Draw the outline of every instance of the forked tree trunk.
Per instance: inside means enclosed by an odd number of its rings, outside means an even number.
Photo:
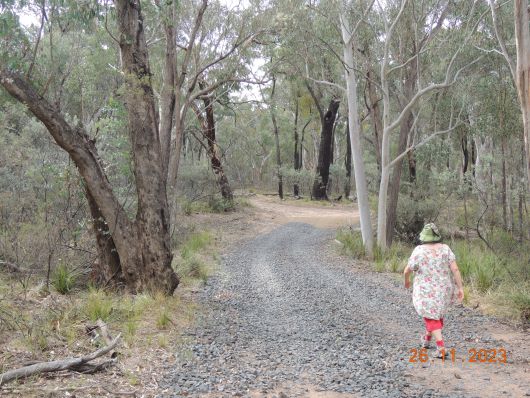
[[[121,261],[126,263],[125,278],[135,291],[149,290],[154,291],[161,290],[171,294],[178,285],[178,278],[171,267],[172,257],[169,232],[169,209],[167,203],[165,169],[162,164],[158,120],[151,80],[147,48],[144,32],[140,1],[115,0],[118,30],[120,34],[120,49],[125,81],[125,103],[128,114],[128,126],[131,139],[138,204],[135,225],[125,237],[127,248],[122,248],[126,253],[119,252]]]
[[[327,187],[329,179],[329,171],[332,154],[332,135],[336,117],[340,102],[335,99],[331,100],[327,111],[324,116],[322,126],[316,175],[313,185],[312,194],[314,200],[327,200]]]
[[[169,215],[166,194],[166,183],[163,173],[158,125],[158,113],[155,107],[153,91],[151,87],[147,48],[143,30],[143,20],[139,3],[126,0],[116,0],[117,23],[120,36],[120,49],[125,81],[124,96],[128,113],[128,123],[132,149],[138,208],[135,220],[130,220],[127,216],[125,210],[113,192],[100,159],[94,142],[82,127],[72,127],[58,109],[37,93],[31,85],[17,75],[0,68],[0,82],[11,95],[26,106],[45,125],[57,144],[67,152],[76,165],[97,208],[93,207],[93,214],[102,216],[112,238],[119,257],[122,275],[129,290],[133,292],[150,291],[160,291],[171,295],[179,282],[172,268],[168,219]],[[117,268],[115,263],[103,259],[103,263],[108,265],[107,275]]]

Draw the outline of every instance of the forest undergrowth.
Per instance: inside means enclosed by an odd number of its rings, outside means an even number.
[[[106,324],[112,336],[122,335],[117,351],[119,355],[117,365],[103,374],[99,373],[95,377],[88,375],[77,375],[73,380],[66,371],[61,377],[34,377],[11,383],[3,388],[2,393],[29,396],[39,396],[55,389],[73,391],[80,386],[89,387],[98,379],[98,383],[86,391],[87,396],[97,396],[101,394],[137,391],[152,393],[157,390],[157,383],[153,376],[157,374],[153,369],[166,364],[185,342],[183,331],[194,322],[196,314],[201,312],[192,296],[207,280],[218,264],[219,241],[216,237],[215,225],[188,220],[189,216],[183,213],[180,217],[178,238],[173,241],[174,253],[173,266],[180,278],[180,285],[174,295],[152,294],[134,295],[94,286],[88,281],[89,275],[63,261],[50,271],[48,288],[46,284],[46,269],[31,274],[24,272],[1,272],[0,277],[0,338],[3,343],[0,352],[0,373],[37,361],[49,361],[85,355],[101,347],[101,343],[92,332],[99,319]],[[209,202],[199,204],[209,214],[220,211]]]

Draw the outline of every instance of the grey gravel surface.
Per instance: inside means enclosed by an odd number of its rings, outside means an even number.
[[[417,347],[423,323],[412,307],[410,295],[399,282],[388,275],[379,274],[351,266],[351,261],[339,257],[333,247],[334,232],[299,223],[290,223],[240,245],[223,258],[219,273],[209,280],[199,299],[206,309],[194,329],[188,332],[187,344],[160,383],[166,390],[165,396],[217,397],[248,396],[305,396],[308,388],[363,397],[461,397],[460,391],[437,391],[411,381],[410,348]],[[485,317],[463,308],[455,308],[446,319],[445,339],[453,347],[468,348],[466,341],[492,342],[488,338],[477,334]],[[465,322],[458,321],[464,315]]]

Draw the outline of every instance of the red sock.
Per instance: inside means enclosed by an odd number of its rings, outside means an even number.
[[[436,341],[436,344],[439,349],[444,348],[444,341],[442,340],[438,340],[440,341]]]
[[[424,337],[426,341],[431,341],[432,335],[427,335],[427,333]]]

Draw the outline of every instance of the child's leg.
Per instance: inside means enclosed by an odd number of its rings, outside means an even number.
[[[442,332],[443,324],[443,319],[439,319],[439,320],[424,318],[427,333],[425,339],[430,341],[430,336],[434,336],[435,341],[438,348],[440,349],[444,347]]]
[[[436,329],[438,330],[434,330],[431,332],[435,339],[438,348],[443,348],[444,346],[443,338],[442,333],[442,329]]]

